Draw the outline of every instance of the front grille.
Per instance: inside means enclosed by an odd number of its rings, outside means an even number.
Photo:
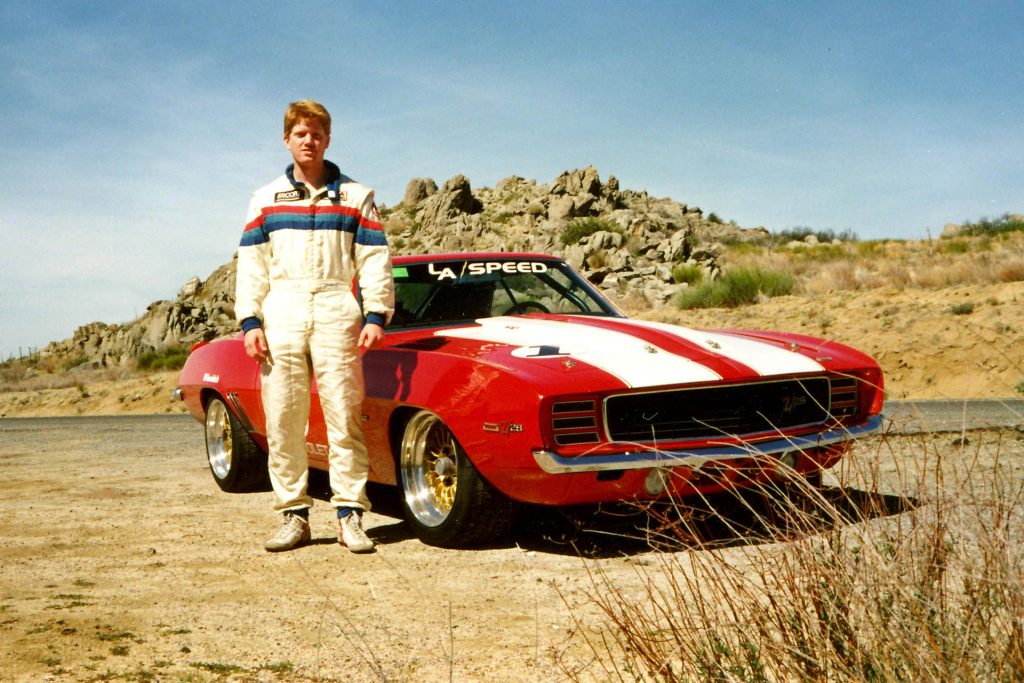
[[[560,446],[564,446],[597,443],[599,439],[597,429],[596,404],[593,399],[586,400],[566,401],[554,403],[552,407],[552,428],[556,443]]]
[[[604,402],[609,438],[614,441],[643,442],[720,438],[724,436],[744,436],[828,422],[832,393],[827,377],[727,386],[719,386],[611,396]]]
[[[858,394],[858,382],[856,378],[850,377],[834,378],[831,383],[831,415],[838,420],[855,414],[857,410]]]

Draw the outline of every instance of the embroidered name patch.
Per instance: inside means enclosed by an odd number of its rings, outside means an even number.
[[[301,189],[296,188],[288,191],[279,192],[274,195],[274,202],[291,201],[296,201],[304,198],[305,194]]]

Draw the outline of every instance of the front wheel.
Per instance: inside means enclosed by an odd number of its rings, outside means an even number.
[[[418,538],[427,544],[445,547],[463,547],[486,542],[508,531],[516,511],[515,504],[483,479],[443,421],[432,412],[424,410],[415,414],[406,425],[399,455],[399,469],[406,517]]]
[[[267,490],[269,486],[266,454],[256,445],[220,397],[214,397],[207,403],[205,424],[205,440],[210,470],[218,486],[226,492],[240,493]]]

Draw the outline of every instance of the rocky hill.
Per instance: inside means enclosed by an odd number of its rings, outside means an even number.
[[[481,251],[526,251],[561,255],[613,298],[628,297],[660,305],[684,285],[673,283],[673,267],[685,263],[697,264],[714,277],[720,241],[762,241],[768,233],[762,228],[744,229],[707,218],[700,208],[666,198],[653,198],[643,191],[621,189],[615,176],[602,181],[595,167],[564,172],[547,184],[511,175],[492,188],[473,189],[468,178],[458,174],[440,187],[430,178],[411,179],[401,204],[380,209],[393,254]],[[235,260],[215,270],[205,281],[195,277],[186,282],[173,300],[154,301],[140,318],[121,326],[96,322],[79,327],[70,339],[49,344],[41,353],[71,360],[71,364],[81,368],[122,367],[145,352],[185,346],[237,331],[233,310]]]

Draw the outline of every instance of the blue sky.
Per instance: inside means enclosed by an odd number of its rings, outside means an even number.
[[[128,322],[154,300],[174,297],[185,279],[206,276],[234,253],[250,192],[281,172],[288,159],[281,140],[281,116],[288,101],[308,97],[323,101],[335,118],[331,157],[350,175],[376,188],[379,202],[397,204],[411,177],[466,175],[475,186],[490,186],[510,174],[548,182],[563,170],[592,165],[624,186],[696,205],[747,227],[853,230],[862,238],[924,238],[947,223],[1024,211],[1024,2],[869,2],[376,2],[27,2],[7,0],[0,9],[0,169],[4,191],[0,204],[0,354],[3,358],[68,337],[80,324]]]

